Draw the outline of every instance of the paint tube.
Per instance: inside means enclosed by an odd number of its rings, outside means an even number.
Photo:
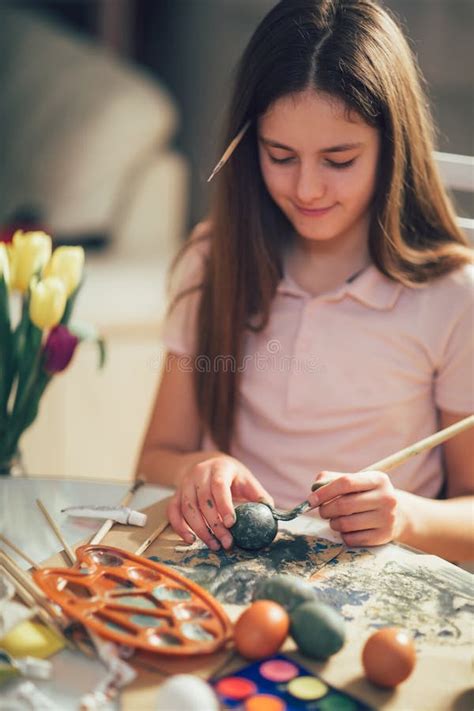
[[[45,659],[39,659],[32,656],[27,656],[20,658],[13,657],[3,650],[0,650],[0,665],[3,665],[5,670],[9,667],[17,671],[24,676],[39,680],[47,680],[51,678],[52,672],[52,663]]]
[[[95,506],[75,506],[62,509],[61,512],[72,516],[98,518],[103,519],[108,519],[121,524],[126,524],[138,526],[145,526],[147,522],[147,515],[141,512],[125,507]]]
[[[41,709],[45,711],[59,711],[59,707],[55,704],[37,687],[30,681],[25,681],[16,687],[12,693],[5,700],[7,704],[6,708],[24,708]],[[9,701],[11,705],[8,705]]]

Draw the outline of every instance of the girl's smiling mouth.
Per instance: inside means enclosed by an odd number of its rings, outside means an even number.
[[[306,216],[318,217],[326,215],[327,213],[335,207],[335,204],[327,207],[314,209],[310,209],[301,207],[295,203],[295,208],[302,214]]]

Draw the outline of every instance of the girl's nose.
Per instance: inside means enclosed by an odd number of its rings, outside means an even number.
[[[310,206],[323,197],[326,191],[326,185],[324,177],[321,170],[317,165],[306,163],[302,163],[297,177],[296,190],[296,200],[302,205],[306,205]]]

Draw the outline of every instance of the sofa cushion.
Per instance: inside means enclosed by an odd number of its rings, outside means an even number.
[[[2,159],[0,166],[1,221],[21,206],[34,205],[43,210],[46,221],[56,233],[63,235],[101,231],[107,229],[123,177],[136,169],[151,151],[158,153],[169,141],[177,126],[177,110],[165,88],[141,70],[125,64],[102,48],[77,34],[37,15],[0,4],[0,84],[2,91],[0,114],[0,134],[2,138]]]

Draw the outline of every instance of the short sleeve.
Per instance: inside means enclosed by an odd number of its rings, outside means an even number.
[[[194,356],[196,350],[197,318],[201,295],[201,287],[203,280],[209,248],[209,241],[205,239],[206,223],[200,223],[193,231],[190,238],[190,243],[176,265],[171,275],[171,286],[169,296],[169,304],[161,335],[161,339],[167,351],[182,355]]]
[[[435,378],[435,401],[438,409],[461,414],[474,412],[474,284],[469,284],[467,298],[460,313],[451,326],[439,322],[439,328],[448,328],[448,335],[442,359]]]

